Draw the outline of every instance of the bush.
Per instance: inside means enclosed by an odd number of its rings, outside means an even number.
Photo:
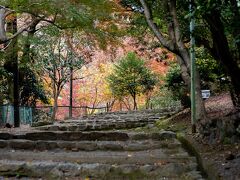
[[[171,91],[170,92],[167,88],[163,87],[165,88],[161,88],[159,92],[153,97],[152,97],[150,102],[152,106],[152,108],[157,109],[165,108],[170,107],[179,107],[181,106],[181,102],[174,97]]]
[[[172,64],[165,78],[165,86],[171,91],[174,96],[172,96],[173,100],[178,101],[180,101],[182,106],[185,107],[190,107],[190,101],[189,92],[186,85],[185,84],[181,76],[181,72],[180,67],[178,64],[174,63],[175,64]]]

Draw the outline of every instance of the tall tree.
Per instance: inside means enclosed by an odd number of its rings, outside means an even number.
[[[114,95],[119,98],[123,98],[125,96],[130,95],[133,99],[134,106],[133,107],[134,110],[137,110],[137,95],[151,91],[154,87],[156,83],[156,76],[149,70],[146,67],[143,60],[139,59],[134,53],[128,53],[127,56],[121,59],[117,65],[116,63],[113,73],[109,75],[108,80],[111,90],[113,94]]]
[[[107,37],[112,38],[113,28],[106,30],[106,26],[101,26],[101,22],[108,21],[111,17],[111,12],[114,7],[115,3],[114,1],[110,1],[100,0],[96,2],[95,0],[84,1],[78,2],[79,1],[64,0],[60,2],[53,0],[39,0],[36,4],[36,1],[32,0],[5,0],[0,2],[0,47],[2,51],[6,51],[6,47],[10,47],[14,42],[17,37],[26,37],[25,43],[23,46],[22,53],[15,53],[20,55],[19,60],[23,61],[26,63],[32,63],[33,57],[34,56],[31,52],[32,46],[32,40],[37,31],[41,29],[50,25],[57,27],[59,29],[72,29],[80,31],[84,33],[95,37],[95,40],[103,37]],[[19,28],[14,32],[5,28],[8,22],[13,14],[18,14],[18,18],[22,21],[18,25]],[[102,39],[99,44],[101,45],[106,43],[105,39]],[[3,44],[6,44],[4,48]],[[16,91],[15,87],[14,91]]]
[[[198,7],[196,12],[198,16],[203,19],[202,23],[205,24],[204,28],[198,29],[198,32],[203,32],[204,29],[208,34],[207,36],[206,33],[196,33],[197,43],[198,43],[208,49],[208,50],[215,59],[221,63],[231,80],[232,86],[232,98],[235,106],[237,110],[240,110],[240,82],[238,77],[240,76],[240,65],[239,67],[240,59],[240,2],[237,0],[228,0],[224,1],[218,0],[205,1],[201,0],[196,0],[196,6]]]
[[[140,0],[140,2],[133,0],[122,1],[126,3],[124,4],[130,6],[135,10],[144,14],[148,26],[152,31],[158,40],[161,46],[165,48],[171,52],[175,54],[177,60],[181,68],[181,75],[189,90],[190,90],[190,57],[188,48],[185,43],[183,38],[184,38],[179,20],[177,5],[177,1],[175,0],[152,1]],[[206,119],[206,114],[204,104],[201,95],[200,76],[197,70],[196,77],[196,114],[198,120]]]
[[[54,103],[53,108],[53,113],[52,117],[54,120],[57,109],[58,103],[58,98],[65,84],[70,80],[72,73],[73,73],[81,68],[83,64],[83,59],[74,54],[74,52],[68,47],[66,43],[66,39],[62,36],[58,37],[52,38],[51,44],[46,44],[49,43],[49,36],[46,42],[42,42],[42,46],[38,46],[38,52],[37,56],[38,62],[40,69],[43,73],[44,74],[51,79],[51,84],[53,92],[52,91]]]
[[[5,43],[4,45],[5,47],[4,48],[6,51],[5,61],[4,66],[5,70],[9,72],[7,73],[12,73],[12,76],[8,76],[9,80],[8,87],[10,97],[12,97],[10,102],[13,103],[14,109],[14,127],[18,127],[20,126],[19,109],[19,81],[18,54],[18,38],[14,38],[16,39],[13,39],[11,44],[9,45]],[[9,19],[6,25],[6,27],[7,31],[11,34],[15,34],[18,30],[17,23],[17,18],[16,14],[11,14],[11,19]],[[11,88],[11,87],[13,87],[13,92]]]

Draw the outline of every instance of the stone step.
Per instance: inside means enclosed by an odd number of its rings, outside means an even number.
[[[76,152],[64,151],[28,151],[5,149],[0,149],[0,159],[2,160],[6,159],[10,160],[27,161],[25,162],[36,161],[46,161],[61,162],[84,163],[95,163],[118,164],[152,164],[160,162],[158,161],[171,162],[175,162],[188,163],[192,162],[196,163],[196,159],[189,156],[187,152],[182,149],[169,150],[165,149],[160,149],[137,151],[104,151],[100,150],[94,151],[80,151]]]
[[[60,141],[39,140],[31,141],[33,140],[17,139],[12,139],[10,140],[0,140],[0,148],[12,149],[19,150],[17,149],[26,150],[35,150],[39,151],[52,150],[78,151],[93,151],[100,150],[123,151],[137,151],[166,148],[169,149],[176,149],[181,147],[181,143],[174,139],[164,141],[146,140],[138,141],[134,140],[130,141]]]
[[[86,116],[78,118],[74,118],[73,120],[83,120],[81,121],[90,120],[111,120],[113,119],[117,121],[117,120],[132,119],[147,119],[149,117],[153,117],[157,118],[162,117],[164,116],[173,114],[175,112],[164,112],[158,113],[160,112],[153,113],[135,112],[131,113],[114,113],[116,114],[110,113],[98,114]],[[63,122],[67,122],[72,120],[67,120]]]
[[[129,121],[140,121],[138,120],[146,121],[147,123],[148,119],[153,119],[157,120],[161,118],[166,117],[166,115],[170,115],[168,114],[164,114],[162,115],[157,115],[141,116],[135,116],[137,115],[131,116],[125,116],[109,117],[94,117],[82,118],[70,120],[61,121],[61,123],[69,123],[79,121],[79,122],[83,122],[98,121],[98,122],[105,121],[109,122],[113,121],[115,122],[124,121],[128,122]]]
[[[159,118],[150,118],[146,120],[140,120],[142,119],[137,120],[121,121],[115,122],[117,121],[108,121],[104,120],[102,121],[96,120],[98,121],[93,120],[81,121],[77,120],[66,123],[63,122],[59,123],[54,123],[53,125],[49,125],[37,127],[35,128],[39,130],[58,131],[90,131],[103,130],[122,129],[129,129],[146,126],[146,125],[150,124],[154,124]]]
[[[33,140],[52,140],[57,141],[55,140],[72,141],[119,141],[138,140],[150,139],[157,140],[163,140],[176,138],[176,134],[172,132],[168,131],[161,131],[158,133],[132,133],[113,131],[100,131],[82,132],[60,131],[35,131],[37,132],[33,132],[17,134],[8,133],[4,132],[0,133],[0,140],[20,139]]]
[[[106,113],[93,115],[79,118],[79,119],[66,120],[64,121],[56,122],[52,125],[48,125],[35,128],[43,131],[94,131],[118,129],[129,129],[146,126],[146,125],[153,124],[158,120],[167,116],[171,114],[173,112],[150,112],[152,111],[147,112],[133,111],[134,112],[114,113]]]
[[[98,123],[92,122],[90,123],[68,124],[69,125],[61,124],[48,125],[44,126],[36,127],[37,130],[46,131],[94,131],[107,130],[111,130],[116,129],[114,130],[123,129],[129,129],[146,126],[148,124],[152,124],[156,121],[150,121],[146,123],[142,122],[132,122],[124,123],[126,122],[118,123]]]
[[[117,114],[113,115],[109,114],[103,115],[91,115],[86,117],[74,118],[77,119],[87,120],[90,119],[117,119],[115,120],[123,119],[128,118],[126,119],[133,118],[140,118],[155,117],[159,117],[171,114],[170,112],[164,112],[162,113],[143,114],[139,113],[131,114]]]
[[[90,179],[94,180],[99,179],[105,180],[112,179],[123,180],[137,179],[141,180],[168,179],[187,179],[184,177],[188,177],[188,179],[201,179],[201,175],[196,169],[196,165],[193,163],[184,163],[180,162],[172,163],[161,162],[153,164],[147,164],[143,165],[135,164],[122,164],[120,165],[116,164],[94,163],[73,163],[45,161],[33,161],[29,162],[23,161],[0,160],[0,175],[9,175],[13,176],[14,174],[19,175],[19,174],[26,177],[31,177],[49,179]]]
[[[83,124],[90,123],[100,123],[98,124],[105,123],[136,123],[140,122],[143,123],[147,123],[153,121],[157,121],[157,120],[165,118],[167,116],[161,116],[155,117],[151,116],[153,117],[147,117],[143,118],[139,117],[132,117],[120,118],[116,120],[117,119],[110,119],[100,118],[88,119],[84,119],[68,120],[60,121],[58,122],[62,124],[77,123]]]

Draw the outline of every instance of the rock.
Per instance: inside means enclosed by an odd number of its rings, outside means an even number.
[[[58,142],[58,146],[61,150],[62,149],[68,150],[77,149],[76,143],[64,141],[62,142]]]
[[[57,138],[56,133],[52,132],[33,132],[29,133],[26,133],[25,138],[29,140],[56,140]]]
[[[101,149],[106,150],[118,151],[123,150],[123,146],[121,146],[121,144],[112,143],[108,142],[110,143],[105,143],[100,146]]]
[[[81,143],[77,143],[76,146],[77,149],[87,151],[93,151],[97,149],[97,144],[94,142],[79,142]]]
[[[13,135],[11,134],[2,132],[1,134],[0,132],[0,139],[6,140],[14,138],[13,137]]]
[[[34,122],[32,123],[32,127],[36,127],[41,126],[50,125],[54,123],[51,121],[45,121],[39,120],[41,121]]]
[[[46,143],[42,141],[37,141],[35,144],[35,148],[40,151],[43,151],[48,149],[48,147]]]
[[[184,179],[200,179],[198,180],[202,179],[202,178],[201,174],[197,171],[193,171],[189,172],[182,177]]]
[[[51,126],[49,126],[48,130],[51,131],[58,131],[59,130],[59,126],[53,125]]]
[[[147,165],[149,164],[142,166],[141,165],[140,170],[143,171],[145,173],[147,173],[153,171],[155,168],[156,170],[156,167],[152,165]]]
[[[176,133],[175,133],[171,131],[162,131],[159,133],[152,133],[152,138],[157,140],[161,140],[168,139],[176,138]]]
[[[151,129],[155,127],[154,124],[148,124],[147,127],[149,129]]]
[[[79,125],[78,128],[79,131],[83,131],[87,129],[87,126],[85,125]]]
[[[65,126],[58,126],[58,130],[61,131],[67,131],[67,127]]]
[[[33,121],[32,125],[33,127],[42,126],[46,125],[53,124],[53,120],[50,114],[38,109],[35,109],[33,117]]]
[[[63,171],[61,171],[57,168],[59,167],[54,167],[50,172],[49,178],[54,179],[61,179],[59,178],[64,177],[64,175]]]
[[[5,126],[5,128],[12,128],[14,126],[9,123],[6,123]]]
[[[149,139],[150,137],[150,135],[145,133],[137,133],[132,135],[131,134],[131,139],[134,140],[138,140]]]
[[[26,149],[31,150],[35,149],[35,147],[34,142],[27,140],[13,140],[9,141],[9,147],[15,149]]]
[[[233,152],[229,152],[226,156],[225,159],[228,160],[232,160],[236,158],[234,154],[231,153]]]
[[[4,140],[0,140],[0,148],[6,148],[8,146],[8,142]]]

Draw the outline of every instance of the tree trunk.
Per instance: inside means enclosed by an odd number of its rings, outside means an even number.
[[[19,107],[19,79],[18,60],[18,41],[17,37],[13,39],[10,45],[7,49],[8,53],[9,53],[7,57],[8,59],[6,63],[5,64],[11,68],[9,69],[13,74],[13,97],[14,115],[14,127],[20,127]],[[11,32],[13,34],[17,32],[17,19],[16,15],[13,15],[13,19],[9,22],[7,24],[7,32]],[[9,87],[11,87],[11,83],[10,82]]]
[[[145,108],[148,109],[150,108],[150,96],[148,91],[146,94],[146,99]]]
[[[58,106],[57,99],[59,98],[55,97],[54,100],[53,110],[52,119],[55,120],[56,116],[56,114]]]
[[[215,58],[219,60],[224,67],[231,80],[232,84],[232,90],[233,94],[232,99],[235,106],[236,110],[240,110],[240,83],[239,79],[240,75],[240,69],[239,67],[236,59],[234,59],[230,51],[227,38],[224,31],[224,26],[220,19],[221,17],[220,13],[217,11],[212,10],[210,15],[205,15],[204,17],[208,24],[212,35],[213,43],[213,47],[215,54]]]
[[[133,110],[137,110],[138,109],[136,99],[136,93],[134,93],[132,97],[133,97],[134,105]]]
[[[177,57],[178,62],[181,68],[181,74],[183,79],[189,90],[190,90],[190,58],[189,53],[184,43],[183,42],[179,24],[178,22],[176,10],[176,0],[173,0],[165,1],[165,5],[166,5],[169,12],[168,13],[168,17],[169,15],[172,19],[168,21],[169,29],[169,35],[170,41],[165,37],[163,35],[160,31],[157,26],[153,21],[153,18],[150,10],[145,0],[140,0],[141,3],[144,9],[144,14],[146,18],[148,24],[151,29],[152,30],[159,41],[161,45],[171,52],[175,54]],[[201,95],[200,77],[198,72],[196,72],[197,76],[196,77],[196,115],[198,120],[207,118],[206,117],[206,113],[203,101]]]
[[[56,94],[55,92],[54,99],[53,112],[52,119],[55,120],[57,111],[58,109],[58,98],[60,94],[60,91],[58,86],[56,89]]]
[[[122,105],[122,100],[119,100],[120,106],[120,111],[122,111],[123,110]]]
[[[2,99],[1,97],[3,97],[3,94],[1,92],[0,96],[1,96],[0,98],[0,128],[4,126],[3,112],[3,98]]]
[[[72,118],[72,114],[73,100],[73,69],[74,68],[70,67],[70,90],[69,105],[69,118],[71,119]]]
[[[195,81],[196,89],[196,94],[195,98],[196,104],[196,119],[197,121],[201,120],[205,120],[206,118],[206,112],[204,104],[202,97],[201,91],[201,87],[200,82],[201,82],[198,70],[196,68],[196,78],[195,76],[196,83]],[[189,74],[188,69],[182,58],[178,56],[177,58],[179,65],[180,63],[181,71],[181,75],[185,83],[186,84],[189,91],[190,92],[191,81],[190,76],[190,72]],[[186,55],[185,57],[187,57]],[[189,64],[188,66],[190,66]],[[190,60],[189,61],[190,63]]]
[[[0,44],[5,43],[5,42],[7,39],[5,28],[6,11],[7,10],[2,7],[0,7]]]
[[[12,41],[15,41],[11,44],[13,44],[13,56],[12,60],[14,61],[14,71],[13,75],[14,89],[14,127],[20,127],[19,107],[19,76],[18,61],[17,38],[16,38]],[[15,17],[13,24],[13,29],[14,33],[17,32],[17,20]]]
[[[57,88],[54,80],[52,80],[53,95],[54,104],[53,105],[52,119],[55,120],[56,113],[57,109],[57,98],[58,100],[57,92]],[[53,71],[55,72],[55,70]],[[55,73],[54,74],[55,77]]]

